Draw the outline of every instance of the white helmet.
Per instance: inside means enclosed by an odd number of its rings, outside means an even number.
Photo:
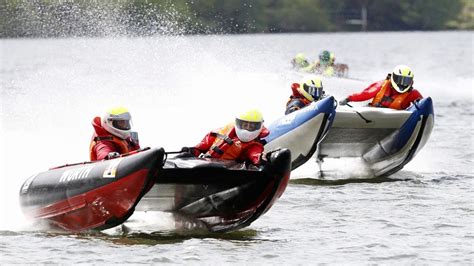
[[[263,126],[263,116],[259,111],[255,110],[250,110],[236,118],[235,123],[235,128],[237,136],[242,142],[249,142],[257,138],[260,134],[262,130]]]
[[[120,138],[125,139],[130,137],[131,127],[131,116],[128,110],[124,107],[114,107],[116,108],[109,109],[104,116],[101,121],[102,127],[110,133]]]
[[[391,83],[393,88],[400,93],[403,93],[409,91],[412,86],[413,82],[414,75],[410,68],[408,66],[404,65],[397,65],[393,70],[392,74],[391,75]]]

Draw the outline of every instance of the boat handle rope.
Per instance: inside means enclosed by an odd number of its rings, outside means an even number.
[[[354,109],[353,111],[357,113],[366,123],[371,123],[372,121],[366,118],[359,112],[355,110],[353,106],[347,103],[346,104],[346,105]]]
[[[178,154],[183,152],[181,151],[171,151],[169,152],[165,152],[166,155],[173,154]]]
[[[164,152],[164,157],[163,161],[162,166],[164,166],[167,160],[168,156],[168,155],[173,154],[179,154],[183,152],[181,151],[171,151],[169,152]]]
[[[418,107],[419,100],[415,100],[414,102],[413,100],[413,103],[416,109],[419,110],[420,110],[419,105]]]

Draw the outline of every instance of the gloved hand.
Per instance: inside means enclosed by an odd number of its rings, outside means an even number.
[[[196,148],[192,147],[182,147],[181,150],[181,152],[191,154],[194,158],[196,153]]]
[[[176,158],[184,158],[195,157],[194,152],[195,148],[193,147],[182,147],[181,150],[181,154],[180,152],[177,156],[176,154]]]
[[[181,153],[182,152],[192,153],[194,150],[194,148],[192,147],[182,147],[181,149]]]
[[[267,153],[265,155],[266,161],[270,162],[271,160],[272,152]]]
[[[262,153],[260,159],[261,164],[263,165],[267,163],[268,162],[270,162],[271,158],[272,152],[267,152],[269,153]]]
[[[108,160],[120,157],[120,154],[117,152],[111,152],[106,156],[106,160]]]
[[[206,153],[204,153],[206,154],[202,153],[197,157],[200,158],[212,158],[212,156]]]
[[[135,145],[139,145],[138,133],[133,131],[129,133],[131,134],[130,135],[128,139],[128,140]]]
[[[346,105],[349,101],[349,99],[347,98],[344,99],[339,102],[339,103],[341,106]]]

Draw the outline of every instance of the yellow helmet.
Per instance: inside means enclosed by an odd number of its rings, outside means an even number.
[[[324,93],[322,81],[320,78],[315,78],[302,83],[300,83],[298,90],[307,100],[312,101],[316,101],[320,99],[324,96]]]
[[[235,119],[235,128],[237,136],[242,142],[248,142],[253,140],[259,136],[263,128],[263,122],[264,122],[262,114],[256,109],[252,109],[242,114]]]
[[[330,52],[330,57],[329,62],[330,64],[334,64],[335,60],[335,56],[333,52]]]
[[[125,139],[130,136],[131,128],[132,124],[131,123],[131,115],[129,111],[124,107],[120,106],[109,109],[103,117],[101,121],[102,127],[110,133],[118,137]]]
[[[413,83],[414,74],[410,68],[408,66],[404,65],[397,65],[393,70],[392,72],[390,81],[394,89],[400,93],[408,92],[411,88]]]
[[[306,67],[310,64],[309,63],[306,58],[306,56],[302,53],[297,53],[293,60],[293,65],[299,67]]]

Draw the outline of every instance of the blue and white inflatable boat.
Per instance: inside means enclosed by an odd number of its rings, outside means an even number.
[[[396,110],[385,108],[339,106],[336,111],[336,116],[333,124],[326,136],[320,144],[317,154],[320,161],[326,158],[360,158],[373,176],[387,176],[401,170],[425,145],[431,133],[434,123],[434,114],[432,98],[425,98],[415,103],[405,110]]]
[[[280,148],[287,148],[291,151],[292,157],[291,169],[293,170],[300,166],[310,159],[315,153],[320,142],[328,132],[335,117],[335,111],[336,105],[334,97],[330,96],[316,102],[314,102],[304,108],[284,116],[278,119],[268,126],[270,133],[266,138],[265,153]]]

